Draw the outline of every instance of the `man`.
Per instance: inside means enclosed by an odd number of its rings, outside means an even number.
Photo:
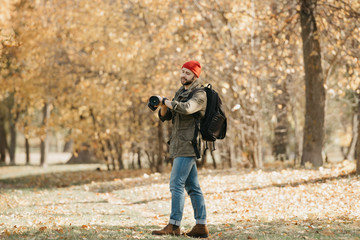
[[[158,96],[161,103],[161,108],[159,112],[159,117],[161,121],[172,120],[172,132],[170,140],[170,155],[174,160],[170,180],[170,189],[172,197],[171,202],[171,212],[169,224],[161,230],[152,232],[153,235],[180,235],[180,225],[183,213],[185,198],[184,187],[190,197],[194,212],[194,216],[196,220],[196,224],[190,232],[186,233],[187,236],[207,238],[209,233],[206,223],[206,210],[204,198],[199,184],[196,165],[196,154],[192,143],[196,124],[193,114],[199,112],[201,116],[205,116],[206,104],[207,100],[205,91],[198,91],[188,100],[189,94],[196,88],[201,87],[198,79],[201,72],[201,67],[198,61],[189,61],[182,65],[180,81],[183,86],[177,91],[172,102],[165,98]]]

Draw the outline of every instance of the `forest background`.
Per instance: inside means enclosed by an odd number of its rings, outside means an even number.
[[[108,169],[116,169],[148,167],[153,171],[163,172],[164,163],[168,161],[167,144],[170,134],[170,123],[162,124],[146,105],[150,96],[156,94],[171,98],[180,85],[179,78],[180,67],[187,60],[198,60],[202,66],[201,79],[206,83],[211,83],[221,96],[228,119],[228,132],[225,140],[217,142],[218,151],[201,157],[200,166],[208,162],[214,165],[261,168],[268,159],[291,159],[297,164],[309,162],[316,167],[322,166],[332,153],[337,152],[336,159],[357,159],[355,148],[360,148],[359,120],[360,112],[359,91],[360,47],[359,2],[354,0],[285,1],[222,1],[98,0],[94,1],[76,0],[0,0],[0,160],[2,164],[16,164],[16,152],[26,152],[26,163],[31,163],[30,155],[32,151],[40,152],[40,165],[47,166],[49,151],[67,151],[73,154],[72,159],[105,161]]]
[[[150,232],[168,223],[170,209],[168,140],[172,123],[161,124],[156,114],[146,106],[150,95],[161,95],[171,98],[180,85],[180,68],[185,61],[196,60],[202,64],[201,81],[211,84],[220,94],[228,120],[227,138],[216,142],[217,150],[202,156],[198,163],[200,180],[207,206],[210,239],[360,239],[360,179],[360,76],[360,2],[356,0],[189,0],[0,0],[0,239],[154,239]],[[194,225],[190,199],[186,197],[181,232]],[[184,237],[158,237],[162,239],[188,239]],[[93,164],[53,164],[68,162]],[[67,157],[59,161],[57,155]]]

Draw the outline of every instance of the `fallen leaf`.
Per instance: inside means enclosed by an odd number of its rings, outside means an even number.
[[[40,226],[39,231],[44,231],[48,228],[45,226],[41,227]]]
[[[11,234],[6,228],[3,232],[5,235],[10,236]]]
[[[330,229],[326,229],[322,231],[321,234],[327,236],[334,236],[334,234]]]
[[[252,240],[257,240],[257,238],[254,238],[250,236],[248,236],[247,239]]]

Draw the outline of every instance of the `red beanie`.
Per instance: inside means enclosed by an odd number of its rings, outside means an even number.
[[[183,64],[182,68],[186,68],[192,71],[197,77],[197,78],[199,77],[201,72],[201,68],[200,63],[194,60],[190,60],[192,61],[189,61]]]

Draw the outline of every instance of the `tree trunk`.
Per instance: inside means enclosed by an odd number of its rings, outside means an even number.
[[[209,146],[210,154],[213,162],[213,166],[215,170],[217,167],[216,161],[213,153],[214,150],[212,145]]]
[[[122,156],[123,151],[121,142],[121,138],[120,136],[116,138],[115,143],[115,149],[117,156],[118,165],[118,169],[120,170],[124,169],[124,166]]]
[[[228,167],[231,168],[233,167],[234,151],[234,148],[232,143],[229,143],[228,147],[229,155],[228,163]]]
[[[206,146],[206,141],[202,141],[201,144],[197,145],[202,147],[200,148],[199,149],[201,156],[200,160],[197,160],[196,162],[197,166],[199,169],[205,166],[207,159],[207,153],[206,155],[207,149],[205,152]]]
[[[63,151],[64,153],[66,152],[71,153],[73,150],[73,140],[71,139],[67,141],[64,145]]]
[[[94,112],[92,108],[90,108],[89,111],[92,118],[93,125],[96,136],[97,136],[98,141],[99,145],[100,143],[102,156],[105,161],[107,166],[107,170],[110,171],[110,166],[107,154],[106,153],[105,145],[104,144],[98,130],[97,129],[97,123],[96,118]]]
[[[47,166],[47,160],[49,148],[49,142],[48,129],[47,124],[48,126],[48,120],[50,113],[49,104],[47,103],[46,102],[43,108],[43,119],[42,123],[44,128],[45,128],[45,135],[41,137],[41,141],[40,154],[41,152],[40,159],[40,166],[45,167]]]
[[[205,166],[207,161],[207,153],[206,155],[207,149],[205,152],[206,146],[206,141],[202,141],[202,148],[203,152],[202,150],[201,160],[198,165],[199,168],[201,168]]]
[[[203,153],[201,157],[201,161],[200,159],[198,166],[199,168],[203,168],[205,165],[207,161],[207,154],[205,153]]]
[[[136,169],[135,164],[135,152],[132,150],[134,150],[132,147],[131,156],[131,169]]]
[[[357,136],[356,153],[356,174],[359,175],[360,175],[360,87],[358,90],[359,93],[357,94],[358,100],[358,105],[357,114],[358,118],[357,125]]]
[[[151,163],[152,161],[152,166],[153,166],[151,171],[154,172],[156,172],[156,163],[155,152],[151,152],[150,159]]]
[[[106,141],[108,151],[111,158],[113,170],[116,170],[116,167],[115,158],[113,154],[113,150],[111,142],[108,138]]]
[[[109,171],[111,170],[110,165],[109,159],[107,154],[106,151],[105,146],[102,140],[100,138],[99,142],[101,146],[101,151],[103,158],[105,161],[107,166],[107,170]],[[99,136],[99,133],[96,134]]]
[[[352,118],[352,125],[351,123],[352,130],[352,134],[350,143],[346,150],[346,152],[342,148],[343,160],[351,160],[353,155],[352,154],[350,159],[349,158],[350,153],[353,152],[356,146],[356,142],[358,137],[358,126],[359,126],[358,122],[358,118],[359,118],[358,114],[355,109],[354,113],[355,113]]]
[[[18,116],[18,114],[17,113],[15,117],[13,113],[12,112],[13,107],[14,109],[15,101],[14,93],[15,92],[11,93],[7,99],[7,104],[8,110],[7,108],[9,120],[10,138],[9,154],[10,160],[10,165],[15,165],[15,161],[16,145],[16,139],[17,135],[16,128],[16,123]]]
[[[321,55],[319,39],[319,35],[314,14],[317,0],[301,0],[301,6],[300,16],[301,22],[301,32],[303,44],[303,55],[305,74],[306,97],[305,122],[303,140],[303,150],[301,163],[302,167],[307,162],[311,162],[315,168],[323,165],[322,152],[324,133],[324,117],[325,99],[324,78],[321,63]]]
[[[16,129],[15,123],[13,118],[11,116],[10,125],[10,144],[9,153],[10,161],[10,165],[15,165],[15,161],[16,145],[17,134]]]
[[[156,171],[161,173],[162,172],[163,172],[163,139],[163,133],[162,126],[159,122],[158,125],[158,154],[157,158]]]
[[[149,163],[149,167],[152,173],[153,171],[154,173],[154,162],[152,156],[152,155],[149,151],[145,150],[145,154],[147,155]]]
[[[25,145],[26,161],[26,165],[30,165],[30,149],[29,140],[26,136],[25,138]]]
[[[1,111],[0,113],[0,164],[5,164],[6,158],[7,141],[6,137],[5,124],[5,115],[1,115]]]
[[[262,144],[262,138],[261,133],[260,124],[258,121],[256,124],[255,130],[256,128],[256,140],[254,144],[254,150],[253,154],[254,160],[254,168],[262,168],[263,166],[263,161]]]
[[[26,132],[25,135],[25,147],[26,161],[26,165],[30,165],[30,152],[29,137],[28,139]],[[26,129],[28,125],[27,126],[27,122],[26,121],[24,125],[25,129]]]
[[[298,121],[295,112],[295,104],[292,104],[291,107],[292,111],[291,109],[292,118],[294,122],[294,168],[299,160],[300,145],[299,147],[299,145],[301,142],[300,136],[298,128]]]
[[[124,169],[124,166],[122,156],[122,150],[120,154],[119,153],[117,159],[118,161],[118,165],[119,163],[118,169],[120,170]]]
[[[141,158],[141,148],[138,148],[137,155],[138,165],[139,169],[142,169]]]
[[[274,133],[273,154],[276,160],[280,160],[283,161],[288,159],[287,153],[288,139],[288,130],[287,107],[288,100],[289,100],[285,81],[280,84],[275,83],[275,89],[278,91],[275,91],[274,100],[275,105],[276,123],[275,131]]]

